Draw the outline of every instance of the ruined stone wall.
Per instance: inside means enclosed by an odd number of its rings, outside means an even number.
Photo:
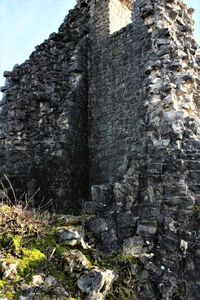
[[[148,34],[138,14],[137,1],[133,13],[133,22],[113,35],[109,35],[109,10],[99,1],[92,9],[90,25],[94,31],[91,36],[90,73],[89,113],[90,131],[89,147],[90,151],[90,179],[93,184],[100,183],[113,180],[117,173],[119,168],[127,157],[132,156],[135,148],[137,153],[141,152],[144,119],[145,111],[144,105],[145,99],[145,78],[144,65],[148,59],[149,47],[150,43]],[[115,15],[116,23],[118,15]],[[115,6],[118,2],[119,1],[115,1]]]
[[[187,8],[183,1],[175,0],[140,0],[138,9],[151,37],[150,54],[145,68],[146,100],[142,103],[146,109],[144,128],[145,136],[143,142],[145,151],[141,151],[142,159],[136,159],[133,154],[128,167],[124,166],[125,173],[112,184],[96,185],[92,187],[92,201],[85,204],[85,208],[93,213],[96,211],[96,218],[87,222],[89,227],[97,238],[102,251],[115,251],[120,248],[125,255],[129,254],[139,259],[139,265],[128,268],[131,273],[133,267],[137,274],[141,271],[141,278],[137,277],[139,283],[138,287],[138,299],[198,299],[200,288],[200,255],[199,251],[200,243],[200,217],[199,208],[200,180],[199,163],[200,153],[199,149],[200,133],[199,102],[199,56],[196,43],[192,35],[193,22],[192,17],[192,10]]]
[[[8,79],[4,98],[1,105],[1,172],[18,178],[28,185],[28,189],[33,191],[38,186],[44,186],[48,195],[54,197],[56,205],[60,208],[62,199],[65,210],[76,208],[80,198],[87,194],[88,177],[92,186],[90,200],[84,202],[84,211],[92,214],[86,221],[87,228],[91,231],[90,242],[98,244],[99,249],[106,253],[122,251],[125,256],[134,256],[134,263],[125,260],[123,267],[130,274],[137,275],[137,288],[138,299],[162,299],[166,300],[181,299],[198,300],[200,288],[200,196],[200,136],[199,93],[200,81],[199,56],[196,43],[192,35],[192,12],[181,0],[135,0],[133,15],[133,23],[110,36],[110,27],[109,2],[98,0],[90,2],[90,12],[87,2],[83,0],[62,25],[58,34],[54,34],[32,54],[30,60],[14,68],[13,72],[4,74]],[[89,39],[87,44],[88,27]],[[88,160],[87,141],[89,150]]]
[[[40,45],[36,49],[25,63],[15,66],[12,72],[4,72],[7,79],[6,86],[2,88],[4,94],[1,104],[1,146],[0,173],[8,176],[19,195],[27,191],[30,196],[38,190],[36,197],[41,205],[53,199],[53,209],[80,209],[80,202],[87,196],[88,188],[87,112],[88,77],[87,72],[87,37],[88,7],[79,5],[71,12],[60,27],[58,33],[54,33]]]

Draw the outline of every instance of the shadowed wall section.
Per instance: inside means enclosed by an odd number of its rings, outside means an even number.
[[[60,28],[58,33],[51,34],[48,40],[38,46],[25,63],[15,66],[12,72],[4,72],[7,79],[6,86],[2,88],[4,95],[1,105],[1,174],[7,174],[16,189],[18,197],[27,191],[29,196],[34,194],[39,189],[36,196],[39,205],[49,202],[56,210],[63,209],[76,211],[80,209],[82,200],[87,197],[88,189],[87,112],[88,83],[87,68],[87,33],[88,7],[77,6],[64,21]]]
[[[101,183],[114,180],[120,166],[128,156],[133,156],[134,149],[137,149],[135,155],[141,151],[144,119],[145,111],[144,107],[145,95],[145,78],[144,65],[148,58],[148,54],[150,46],[150,40],[147,31],[142,22],[139,16],[136,7],[133,11],[133,22],[112,35],[109,34],[109,21],[111,16],[108,13],[115,15],[115,20],[121,22],[120,18],[117,12],[121,13],[118,5],[126,6],[127,11],[130,9],[130,2],[123,3],[117,0],[112,0],[108,5],[110,9],[105,8],[101,1],[97,1],[95,5],[91,7],[91,27],[94,31],[91,38],[91,52],[90,57],[91,61],[90,76],[89,110],[90,134],[89,140],[90,158],[90,180],[92,184]]]

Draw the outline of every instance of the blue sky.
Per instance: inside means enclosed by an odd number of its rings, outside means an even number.
[[[21,64],[27,59],[34,49],[35,46],[41,43],[53,32],[57,32],[58,28],[67,14],[69,9],[73,8],[77,0],[0,0],[0,86],[4,85],[5,80],[2,76],[4,70],[10,71],[15,64]]]
[[[73,8],[75,4],[76,0],[0,0],[0,86],[4,85],[4,79],[2,75],[4,70],[12,70],[13,66],[18,63],[19,64],[23,63],[29,56],[34,49],[34,47],[42,42],[53,32],[57,31],[65,16],[68,12],[68,10]],[[196,23],[195,35],[200,46],[200,0],[185,0],[188,6],[195,8],[196,11],[194,15]]]

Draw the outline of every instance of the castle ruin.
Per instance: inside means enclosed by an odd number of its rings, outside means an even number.
[[[1,175],[6,174],[16,188],[16,192],[20,195],[25,191],[31,196],[39,189],[36,198],[38,205],[43,197],[47,203],[51,198],[55,211],[70,212],[82,211],[96,215],[87,225],[97,237],[101,251],[115,252],[121,249],[138,256],[137,250],[143,254],[146,273],[146,283],[140,292],[139,299],[199,299],[200,285],[200,98],[200,57],[197,44],[193,37],[193,28],[192,11],[180,0],[79,0],[75,7],[64,20],[57,33],[53,34],[39,46],[22,65],[16,65],[11,72],[5,72],[6,83],[2,90],[4,94],[1,104],[0,126],[1,130],[0,140]],[[174,298],[178,290],[179,298]]]

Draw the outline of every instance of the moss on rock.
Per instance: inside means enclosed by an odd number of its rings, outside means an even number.
[[[73,220],[74,234],[79,227],[84,228],[85,216],[84,216],[81,224],[81,217],[65,216],[57,218],[57,216],[46,213],[40,213],[35,210],[31,211],[20,206],[11,206],[0,206],[1,223],[0,224],[0,243],[1,247],[0,254],[0,265],[4,264],[0,269],[0,297],[8,299],[20,299],[20,296],[29,297],[34,300],[41,299],[63,299],[79,300],[84,299],[85,295],[77,286],[77,280],[83,274],[91,271],[96,268],[103,271],[109,268],[115,272],[119,272],[121,268],[121,264],[128,260],[132,264],[137,264],[138,262],[136,258],[132,256],[116,255],[109,257],[105,260],[100,257],[98,252],[95,248],[85,247],[86,243],[78,243],[75,245],[68,245],[60,239],[59,234],[61,224],[70,229]],[[107,295],[107,300],[118,299],[124,300],[127,299],[134,299],[134,292],[123,281],[119,275],[112,286],[108,286],[110,290]],[[131,282],[134,283],[134,278],[131,278]],[[36,278],[40,279],[38,282]]]

